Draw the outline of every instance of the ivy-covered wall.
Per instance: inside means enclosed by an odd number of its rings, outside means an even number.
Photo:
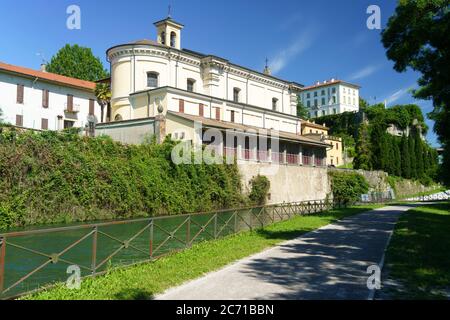
[[[143,216],[174,214],[203,211],[240,206],[247,203],[247,199],[242,196],[241,180],[237,165],[175,165],[171,160],[173,142],[167,141],[161,145],[150,143],[138,146],[127,146],[117,143],[106,137],[96,138],[84,138],[75,133],[56,133],[52,132],[36,133],[27,132],[19,133],[11,129],[3,129],[0,138],[0,229],[30,225],[41,224],[128,218]]]

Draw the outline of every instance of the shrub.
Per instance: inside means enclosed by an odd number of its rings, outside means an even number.
[[[356,202],[362,194],[366,194],[369,189],[369,185],[366,180],[363,176],[357,173],[339,172],[330,172],[332,192],[335,201],[347,204]]]
[[[0,133],[0,229],[39,224],[60,223],[109,219],[117,219],[214,210],[240,206],[244,203],[239,172],[236,164],[228,165],[187,164],[175,165],[171,160],[171,152],[175,142],[168,140],[160,145],[153,143],[136,146],[129,146],[114,142],[108,137],[89,138],[81,136],[71,130],[62,133],[48,132],[38,133],[26,132],[22,133],[8,129]]]
[[[258,205],[262,205],[266,204],[268,197],[270,189],[270,182],[268,178],[264,176],[259,175],[255,177],[250,181],[251,191],[249,195],[249,198],[252,203]]]

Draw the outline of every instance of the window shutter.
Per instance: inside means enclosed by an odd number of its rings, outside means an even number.
[[[73,110],[73,95],[67,95],[67,111],[72,112]]]
[[[89,115],[94,115],[95,113],[95,101],[92,99],[90,99],[89,102]]]
[[[235,111],[231,111],[231,122],[235,122]]]
[[[220,108],[216,108],[216,120],[219,120],[220,122]]]
[[[49,91],[45,89],[43,89],[42,104],[43,108],[48,108],[49,106]]]
[[[23,116],[21,115],[16,115],[16,126],[23,127]]]
[[[22,85],[18,84],[17,87],[17,103],[19,104],[23,104],[24,102],[24,85]]]
[[[41,129],[44,130],[48,130],[48,119],[46,119],[42,118],[41,121]]]
[[[185,100],[181,99],[179,101],[179,111],[180,113],[184,113],[185,109],[184,111],[184,101]]]
[[[200,103],[199,106],[199,116],[203,117],[204,115],[204,108],[203,104]]]

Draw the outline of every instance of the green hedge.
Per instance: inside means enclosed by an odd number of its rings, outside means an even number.
[[[240,176],[236,165],[175,165],[171,160],[171,151],[175,143],[169,140],[161,145],[151,143],[139,146],[127,146],[114,142],[109,137],[85,138],[73,133],[57,133],[53,132],[33,133],[19,133],[10,128],[0,133],[0,229],[30,225],[40,224],[127,218],[154,215],[176,214],[234,207],[242,205],[245,200],[242,195]]]
[[[366,194],[369,190],[369,185],[365,178],[361,175],[357,173],[345,172],[330,172],[331,184],[334,200],[346,204],[353,203],[359,200],[362,194]]]

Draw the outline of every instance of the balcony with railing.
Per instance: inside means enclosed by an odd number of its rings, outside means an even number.
[[[80,112],[80,105],[78,104],[68,104],[66,103],[64,108],[64,112],[68,113],[72,113],[75,114]]]
[[[243,159],[246,160],[256,160],[255,154],[256,155],[255,151],[250,149],[244,149],[242,150],[243,152]]]
[[[313,161],[312,162],[312,158],[311,156],[303,155],[302,157],[303,161],[303,165],[306,166],[311,166]]]
[[[287,154],[286,159],[287,164],[294,165],[298,165],[299,163],[298,158],[299,160],[299,156],[296,154]]]
[[[283,158],[283,154],[278,152],[272,152],[271,159],[273,163],[280,164],[284,162]]]
[[[212,149],[213,153],[217,155],[219,153],[228,159],[235,158],[239,160],[263,162],[267,163],[291,165],[313,166],[320,167],[326,167],[326,158],[318,156],[305,155],[290,153],[279,152],[251,149],[243,149],[230,147],[208,146],[208,148]]]
[[[263,162],[269,162],[269,152],[267,151],[258,150],[257,153],[258,159],[257,157],[258,161]]]
[[[320,167],[326,166],[326,162],[325,159],[317,157],[315,159],[315,166]]]

